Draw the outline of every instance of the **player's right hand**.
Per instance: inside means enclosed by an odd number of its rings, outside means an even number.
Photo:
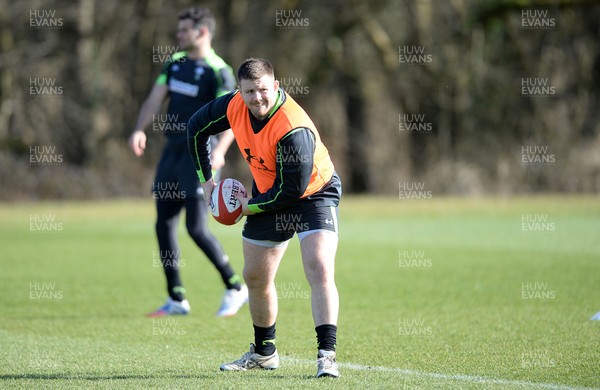
[[[135,130],[131,135],[128,141],[128,143],[134,154],[139,157],[143,154],[146,147],[146,141],[147,137],[143,130]]]
[[[239,193],[235,193],[237,194],[234,194],[235,198],[239,201],[242,207],[242,214],[246,216],[252,215],[256,214],[248,208],[248,203],[251,198],[247,197],[245,197]]]

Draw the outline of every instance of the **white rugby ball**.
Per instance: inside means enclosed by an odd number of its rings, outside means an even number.
[[[209,204],[210,210],[214,218],[220,223],[226,225],[232,225],[243,219],[242,210],[240,202],[235,197],[238,193],[245,197],[247,196],[246,190],[242,183],[235,179],[227,178],[218,182],[212,192],[211,199]]]

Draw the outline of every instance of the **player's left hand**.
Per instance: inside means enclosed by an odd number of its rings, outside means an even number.
[[[207,205],[210,204],[210,200],[212,195],[212,191],[213,191],[216,185],[216,184],[213,179],[214,178],[212,178],[207,181],[201,184],[204,194],[205,200]]]

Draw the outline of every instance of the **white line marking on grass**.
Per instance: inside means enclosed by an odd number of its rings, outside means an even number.
[[[584,387],[575,387],[557,384],[503,379],[461,374],[448,374],[429,372],[425,372],[407,369],[378,366],[368,366],[350,363],[340,363],[337,364],[342,368],[360,371],[375,371],[388,372],[418,377],[468,382],[486,384],[506,385],[523,386],[529,388],[551,389],[558,390],[594,390],[594,388]],[[287,357],[281,357],[283,361],[288,361],[300,364],[314,365],[315,361],[303,359],[299,359]]]

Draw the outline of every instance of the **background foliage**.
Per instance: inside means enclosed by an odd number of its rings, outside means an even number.
[[[200,3],[212,9],[219,21],[213,46],[235,69],[245,57],[267,57],[274,63],[278,77],[312,116],[334,158],[347,192],[396,194],[399,183],[419,183],[435,193],[468,194],[505,194],[539,192],[597,192],[600,188],[600,111],[598,93],[600,82],[600,6],[596,1],[556,0],[450,0],[297,1],[291,0],[213,0]],[[150,128],[149,152],[141,159],[135,158],[126,145],[140,106],[161,68],[153,54],[177,44],[174,38],[178,11],[199,2],[155,0],[141,1],[96,0],[2,1],[0,11],[0,199],[89,198],[116,196],[147,196],[164,137]],[[234,147],[224,175],[250,179]],[[523,94],[523,81],[546,82],[552,93]],[[63,93],[30,93],[35,79],[54,83]],[[55,156],[53,163],[31,163],[32,155],[44,154]],[[408,131],[402,127],[412,117],[425,131]],[[523,158],[533,156],[546,161],[525,164]],[[421,58],[408,61],[402,55],[420,52]]]

